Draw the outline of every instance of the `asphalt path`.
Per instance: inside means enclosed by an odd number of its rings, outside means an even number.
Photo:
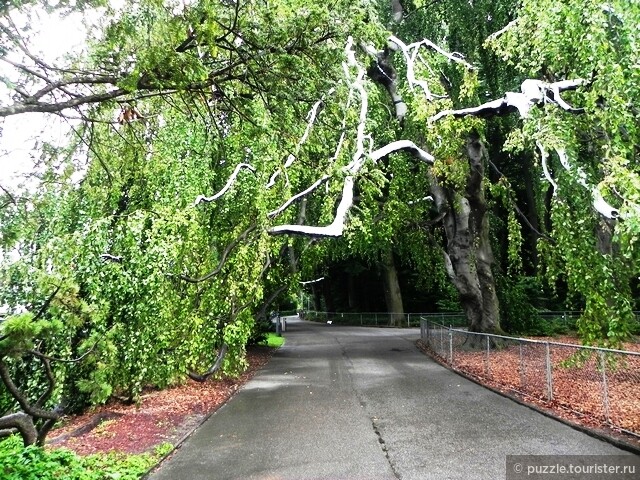
[[[356,328],[289,320],[287,327],[286,343],[260,372],[186,440],[181,447],[150,476],[150,480],[249,479],[274,480],[323,479],[432,479],[489,480],[506,478],[506,455],[619,455],[627,453],[607,443],[587,435],[468,381],[436,363],[416,349],[419,329]]]

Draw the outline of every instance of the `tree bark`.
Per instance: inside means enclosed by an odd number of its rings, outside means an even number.
[[[461,303],[469,324],[469,331],[489,333],[501,333],[499,306],[492,269],[494,258],[489,237],[489,221],[486,213],[487,209],[483,186],[484,176],[484,160],[486,156],[486,151],[476,134],[468,138],[466,147],[470,170],[464,195],[443,187],[435,178],[431,179],[431,192],[440,213],[446,213],[443,220],[447,244],[444,254],[445,268],[458,292]]]
[[[390,312],[390,322],[391,326],[401,326],[404,319],[404,311],[402,297],[395,263],[393,253],[390,246],[383,251],[380,266],[382,272],[385,300],[387,311]]]

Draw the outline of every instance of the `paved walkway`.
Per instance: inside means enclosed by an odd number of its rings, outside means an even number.
[[[283,480],[316,479],[438,479],[482,480],[505,479],[506,455],[545,454],[617,455],[626,453],[606,443],[579,432],[464,379],[439,365],[418,351],[414,344],[419,335],[418,329],[405,330],[345,327],[289,321],[286,343],[263,369],[189,438],[178,451],[151,476],[151,480],[243,479]]]

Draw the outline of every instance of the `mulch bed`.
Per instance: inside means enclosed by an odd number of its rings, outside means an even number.
[[[576,367],[560,367],[569,356],[569,352],[552,352],[554,398],[551,402],[546,399],[546,385],[544,385],[544,375],[540,376],[540,371],[544,372],[544,365],[536,366],[535,376],[528,372],[525,379],[528,391],[523,391],[520,370],[520,357],[509,348],[491,352],[490,375],[485,374],[485,353],[476,351],[456,351],[454,365],[452,366],[429,348],[425,342],[419,340],[416,345],[423,352],[445,366],[480,384],[568,423],[585,429],[596,435],[601,435],[630,446],[633,450],[640,450],[640,437],[629,434],[608,424],[602,410],[602,403],[600,379],[596,369],[587,365]],[[611,400],[611,419],[628,430],[640,432],[640,384],[637,377],[631,380],[625,375],[625,381],[617,381],[616,377],[621,375],[610,375],[609,396]],[[624,365],[625,370],[633,372],[632,376],[640,375],[640,358],[633,358]],[[566,343],[575,343],[575,339],[564,338],[560,339],[555,338],[548,340]],[[581,375],[580,371],[590,371],[591,375]],[[639,351],[636,343],[630,350]],[[540,380],[541,385],[536,385],[536,380]]]
[[[131,454],[146,452],[165,442],[175,444],[221,406],[264,365],[269,361],[275,349],[266,347],[250,347],[247,352],[249,367],[245,373],[237,378],[214,379],[201,383],[189,379],[182,385],[162,390],[151,390],[144,393],[139,404],[129,405],[116,401],[92,409],[84,414],[63,419],[62,426],[52,431],[48,437],[48,446],[53,447],[66,447],[81,455],[114,451]]]

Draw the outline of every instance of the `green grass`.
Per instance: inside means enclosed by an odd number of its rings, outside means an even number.
[[[266,339],[262,342],[261,341],[261,345],[265,345],[272,348],[277,348],[283,345],[285,341],[284,337],[278,336],[274,333],[273,332],[269,332]]]

